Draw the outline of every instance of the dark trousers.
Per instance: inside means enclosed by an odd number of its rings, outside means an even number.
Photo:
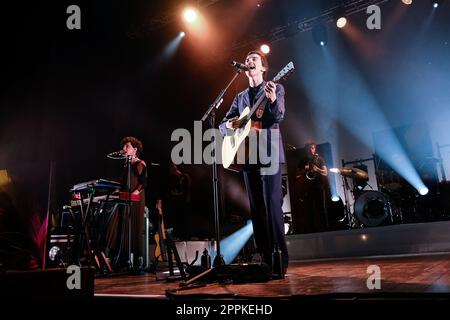
[[[320,182],[314,181],[305,181],[304,184],[304,189],[300,197],[301,201],[300,205],[301,213],[305,218],[303,229],[306,232],[323,232],[328,228],[328,224],[326,212],[325,197],[323,188]]]
[[[274,246],[277,245],[283,256],[284,263],[287,264],[288,260],[288,255],[284,231],[284,221],[282,209],[282,203],[283,199],[282,190],[282,183],[281,170],[279,169],[277,173],[273,175],[261,175],[260,171],[258,167],[252,167],[244,170],[244,179],[250,203],[251,215],[253,224],[254,236],[258,251],[263,254],[265,262],[271,265],[271,257],[274,250]]]
[[[142,262],[144,262],[145,252],[145,244],[146,240],[145,235],[145,220],[144,216],[145,198],[143,195],[140,202],[133,202],[129,213],[130,215],[130,220],[128,217],[128,212],[126,207],[124,206],[112,213],[113,214],[106,232],[106,247],[108,258],[114,258],[118,266],[122,266],[127,264],[130,256],[130,248],[133,255],[133,265],[138,266]],[[131,228],[131,236],[128,235]]]

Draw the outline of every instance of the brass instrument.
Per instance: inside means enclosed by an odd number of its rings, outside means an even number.
[[[319,156],[318,154],[314,154],[308,163],[308,170],[306,170],[306,178],[309,180],[315,180],[317,177],[317,172],[313,170],[314,166],[320,167],[318,166],[320,165],[318,161],[319,160]]]

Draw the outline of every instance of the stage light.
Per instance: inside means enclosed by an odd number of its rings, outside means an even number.
[[[261,45],[260,49],[263,54],[268,54],[270,51],[270,46],[266,44],[262,44],[264,45]]]
[[[334,173],[338,173],[341,171],[337,168],[330,168],[329,171]]]
[[[186,35],[184,31],[180,32],[179,36],[181,37],[185,37],[185,35]]]
[[[429,190],[427,187],[423,187],[419,189],[419,191],[420,195],[424,195],[428,194]]]
[[[333,195],[331,199],[333,202],[338,202],[340,199],[341,198],[337,195]]]
[[[403,3],[407,5],[411,5],[412,4],[412,0],[402,0]]]
[[[347,14],[345,9],[343,6],[339,6],[334,12],[333,14],[336,21],[336,26],[339,28],[343,28],[347,24],[347,20],[346,16]]]
[[[58,247],[57,246],[53,246],[49,251],[49,256],[50,260],[55,261],[59,258],[61,253],[61,249]]]
[[[289,235],[293,233],[292,221],[291,214],[284,214],[284,233],[285,235]]]
[[[338,28],[342,28],[346,26],[345,25],[347,24],[347,19],[344,17],[339,17],[337,20],[336,24]]]
[[[433,0],[431,1],[432,7],[436,9],[437,8],[442,4],[443,0]]]
[[[183,11],[183,17],[186,22],[191,23],[195,22],[196,21],[198,16],[197,11],[191,8],[188,8]]]
[[[328,41],[328,37],[327,30],[325,26],[321,24],[319,24],[312,29],[312,33],[313,39],[318,45],[322,46],[322,47],[326,45]]]

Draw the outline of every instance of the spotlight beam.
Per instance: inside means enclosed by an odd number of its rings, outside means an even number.
[[[156,60],[157,67],[169,60],[170,58],[174,56],[181,42],[185,36],[185,33],[182,31],[166,45],[158,56]]]
[[[253,227],[252,222],[250,219],[242,228],[227,237],[222,240],[220,244],[221,248],[221,252],[223,255],[225,263],[231,263],[236,257],[241,250],[245,245],[252,235],[253,233]],[[211,261],[213,261],[217,253],[215,250],[211,252]]]
[[[321,61],[327,63],[315,64],[310,59],[320,59],[319,57],[309,58],[304,56],[304,70],[301,74],[303,84],[309,98],[317,108],[312,112],[312,116],[316,123],[320,123],[322,127],[327,127],[323,122],[329,120],[337,123],[344,128],[369,150],[373,150],[372,133],[392,127],[381,109],[375,96],[367,84],[360,70],[354,66],[353,62],[347,58],[342,58],[338,61],[336,55],[331,55],[326,49],[321,51],[324,55]],[[404,149],[395,135],[391,133],[385,139],[384,148],[377,150],[379,156],[415,188],[419,191],[425,186]],[[323,88],[325,84],[329,90],[328,95],[323,95]],[[370,118],[371,125],[367,127],[367,122],[361,120]],[[338,74],[337,66],[344,71]],[[330,140],[335,146],[337,141]],[[353,119],[362,119],[357,122]],[[344,108],[337,108],[344,105]]]

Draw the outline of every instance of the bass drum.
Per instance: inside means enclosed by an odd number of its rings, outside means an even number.
[[[376,191],[367,191],[360,196],[356,201],[354,207],[354,214],[357,219],[365,226],[373,227],[382,225],[391,224],[393,223],[393,216],[391,204],[387,196],[380,192]]]

